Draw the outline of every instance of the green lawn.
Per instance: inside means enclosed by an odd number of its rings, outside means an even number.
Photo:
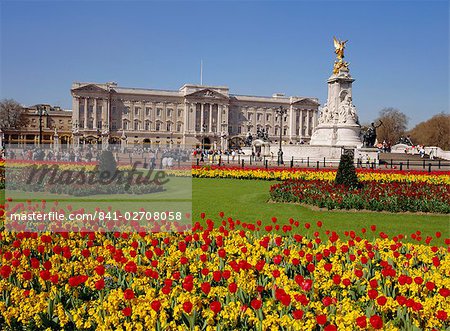
[[[442,238],[450,238],[450,215],[434,215],[403,213],[396,214],[392,213],[340,211],[325,211],[313,210],[299,205],[278,203],[268,203],[270,186],[276,183],[270,181],[223,179],[205,179],[193,178],[193,207],[194,217],[199,218],[200,213],[204,212],[208,218],[215,220],[219,219],[218,213],[223,211],[226,217],[230,217],[246,222],[254,222],[259,219],[265,224],[269,224],[273,216],[277,217],[280,224],[288,224],[289,217],[298,220],[302,224],[309,222],[315,225],[319,220],[323,222],[323,230],[330,229],[341,234],[348,230],[360,231],[364,226],[370,233],[370,225],[375,224],[378,232],[382,231],[391,236],[401,234],[409,235],[420,229],[424,240],[428,234],[433,236],[439,230],[442,234]],[[315,226],[309,230],[310,233],[316,230]],[[305,232],[304,226],[298,231]]]
[[[316,224],[319,220],[323,222],[322,230],[333,230],[343,235],[344,231],[354,230],[359,234],[362,227],[366,228],[370,233],[370,226],[373,224],[377,226],[377,233],[382,231],[391,236],[401,233],[408,236],[419,229],[424,239],[429,235],[433,236],[439,230],[442,234],[442,239],[438,242],[443,245],[443,238],[450,238],[450,216],[402,213],[398,214],[379,212],[329,211],[312,210],[306,207],[293,204],[273,203],[268,203],[270,186],[277,183],[273,181],[222,179],[206,179],[192,178],[192,198],[193,220],[200,220],[200,214],[204,212],[208,218],[219,222],[219,212],[223,211],[226,217],[231,217],[242,222],[255,222],[260,219],[264,225],[270,224],[273,216],[278,217],[278,224],[288,224],[289,217],[299,221],[302,226],[296,232],[311,233],[317,230]],[[47,201],[56,200],[60,201],[67,200],[60,205],[70,204],[75,208],[83,207],[89,209],[96,206],[105,207],[112,204],[121,206],[130,210],[136,208],[145,207],[146,201],[128,200],[118,195],[111,200],[111,196],[95,196],[89,203],[86,199],[59,195],[44,194]],[[179,179],[174,178],[168,187],[168,191],[159,195],[164,204],[174,203],[171,198],[175,197],[180,198],[178,203],[182,203],[183,198],[189,198],[190,184],[187,185]],[[40,201],[41,196],[31,192],[27,192],[15,197],[16,201],[36,198]],[[313,227],[307,232],[302,225],[307,222],[311,223]],[[154,201],[151,206],[154,207],[158,202]],[[184,193],[179,196],[175,191]],[[372,234],[368,234],[369,238],[372,238]]]

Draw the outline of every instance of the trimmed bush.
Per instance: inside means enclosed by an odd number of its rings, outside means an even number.
[[[112,152],[108,150],[104,151],[103,150],[99,158],[99,170],[100,174],[105,172],[109,174],[108,178],[111,177],[116,173],[117,169],[117,164]]]
[[[353,163],[353,155],[343,153],[341,157],[338,169],[336,174],[335,183],[338,185],[342,185],[349,188],[356,188],[360,187],[360,183],[359,183],[357,175],[356,170]]]

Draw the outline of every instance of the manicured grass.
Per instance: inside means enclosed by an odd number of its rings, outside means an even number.
[[[301,225],[298,231],[311,233],[318,229],[316,224],[319,220],[323,222],[323,230],[331,230],[342,234],[346,231],[353,230],[361,235],[361,228],[366,228],[369,234],[371,225],[377,225],[377,234],[382,231],[390,236],[401,234],[407,235],[409,240],[410,235],[418,230],[422,232],[421,238],[425,239],[427,235],[434,236],[437,231],[442,232],[442,238],[450,238],[450,217],[446,215],[436,215],[401,213],[396,214],[392,213],[344,211],[329,211],[313,210],[300,205],[277,203],[268,203],[270,186],[276,183],[272,181],[225,179],[207,179],[193,178],[193,208],[194,220],[199,218],[200,213],[204,212],[207,218],[214,220],[220,219],[218,215],[222,210],[227,218],[231,216],[234,220],[238,219],[242,222],[255,222],[260,219],[264,225],[271,224],[271,217],[277,217],[279,224],[289,224],[289,217],[299,221]],[[307,222],[312,223],[311,229],[306,231],[303,225]],[[443,239],[438,241],[443,245]],[[370,239],[372,234],[367,235]]]
[[[264,225],[272,224],[271,218],[276,216],[280,225],[288,224],[291,217],[302,225],[295,231],[302,233],[311,233],[319,229],[316,225],[317,221],[323,221],[322,230],[336,231],[341,235],[346,231],[356,231],[359,235],[362,228],[367,228],[367,238],[373,238],[370,229],[371,224],[377,226],[376,234],[382,231],[390,236],[401,234],[408,235],[407,241],[412,241],[409,236],[418,230],[422,232],[422,239],[429,235],[434,237],[437,230],[443,234],[439,244],[443,244],[443,238],[450,238],[450,217],[446,215],[436,215],[401,213],[397,214],[380,212],[332,211],[313,210],[303,206],[293,204],[273,203],[268,203],[270,186],[276,183],[275,181],[224,179],[208,179],[192,178],[192,204],[194,221],[201,220],[200,215],[203,211],[207,217],[215,221],[220,221],[219,213],[224,212],[226,216],[242,222],[255,222],[260,219]],[[83,198],[65,197],[50,194],[46,197],[49,201],[67,199],[65,204],[71,201],[74,208],[82,207],[89,209],[89,205],[93,203],[97,206],[106,207],[111,204],[112,200],[120,199],[120,195],[111,200],[106,196],[96,196],[93,202],[83,201]],[[183,191],[190,190],[189,185],[183,185],[175,178],[168,191]],[[22,201],[35,195],[30,192],[21,196]],[[311,228],[307,231],[303,225],[308,222],[312,224]],[[136,209],[142,207],[143,202],[136,201]],[[163,194],[163,198],[170,199],[171,194]],[[121,206],[125,208],[125,198]],[[432,243],[437,243],[434,239]],[[0,193],[3,195],[3,189]]]

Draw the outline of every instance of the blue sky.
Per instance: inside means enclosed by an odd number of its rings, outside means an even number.
[[[355,79],[353,99],[363,123],[373,120],[383,107],[396,107],[408,115],[411,127],[437,113],[449,110],[449,1],[318,1],[314,2],[302,1],[197,2],[113,1],[1,1],[1,49],[0,98],[13,98],[26,105],[41,103],[59,104],[65,108],[71,108],[70,86],[73,81],[116,82],[121,86],[166,89],[177,89],[186,83],[199,83],[200,59],[204,62],[204,85],[228,85],[232,94],[271,95],[278,92],[294,95],[318,97],[322,105],[326,100],[326,80],[330,76],[334,59],[333,35],[349,40],[346,51],[346,60],[350,62],[351,73]]]

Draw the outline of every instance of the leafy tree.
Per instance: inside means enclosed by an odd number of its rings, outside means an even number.
[[[378,117],[375,122],[376,126],[380,121],[383,123],[377,130],[377,138],[378,142],[383,142],[384,140],[393,144],[397,143],[400,138],[405,135],[406,130],[408,122],[408,117],[398,109],[390,107],[381,110]]]
[[[19,128],[27,124],[27,121],[25,115],[25,111],[23,107],[16,101],[12,99],[4,99],[0,101],[0,129],[14,129]]]
[[[428,120],[420,123],[415,126],[409,133],[413,142],[419,144],[427,146],[436,146],[440,147],[445,150],[450,150],[450,114],[441,113],[434,116]]]
[[[351,188],[356,188],[360,186],[354,165],[354,158],[353,153],[342,153],[341,157],[335,180],[335,184],[342,185]]]

